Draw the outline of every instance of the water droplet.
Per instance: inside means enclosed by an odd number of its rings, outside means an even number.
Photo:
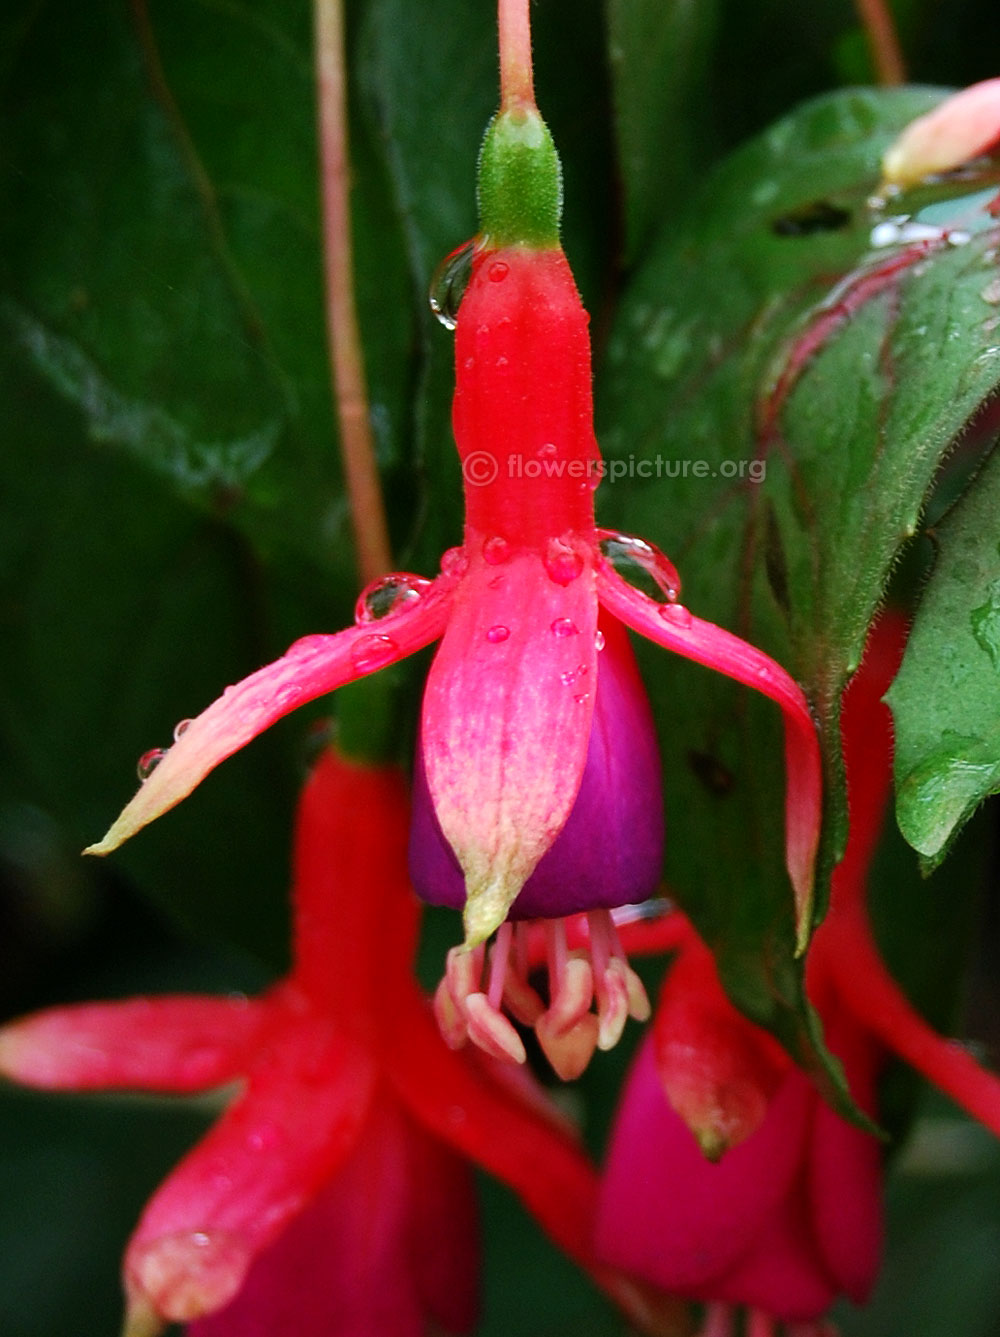
[[[579,629],[572,619],[561,617],[554,620],[551,624],[551,633],[557,637],[562,638],[579,634]]]
[[[500,565],[509,560],[511,554],[509,542],[498,535],[485,540],[483,547],[483,556],[486,562],[491,565]]]
[[[760,666],[757,670],[757,677],[760,679],[766,681],[771,679],[771,670],[766,666]]]
[[[419,601],[430,587],[432,582],[419,576],[406,573],[393,573],[370,583],[360,594],[355,607],[355,622],[359,625],[369,624],[397,614],[406,607]]]
[[[692,624],[692,616],[689,610],[682,604],[670,602],[660,605],[659,614],[664,620],[681,629],[689,629]]]
[[[456,579],[462,577],[468,569],[468,557],[464,547],[452,547],[443,553],[440,562],[440,567],[443,574]]]
[[[584,664],[579,664],[576,668],[562,673],[560,676],[560,680],[564,686],[572,686],[577,683],[580,679],[586,676],[588,672],[588,666]]]
[[[191,725],[193,721],[190,719],[183,719],[176,724],[173,733],[173,737],[175,742],[179,740]]]
[[[555,538],[549,540],[544,559],[544,566],[551,580],[560,585],[567,586],[580,575],[584,566],[583,556],[565,540]]]
[[[489,280],[495,283],[499,283],[505,280],[509,272],[509,266],[505,263],[501,261],[496,261],[490,265],[487,274]]]
[[[549,442],[542,445],[536,452],[537,457],[542,459],[555,457],[557,450],[555,443]]]
[[[277,1126],[269,1122],[265,1122],[248,1134],[247,1139],[247,1147],[252,1151],[261,1151],[272,1150],[281,1142],[281,1132]]]
[[[605,634],[599,628],[595,634],[595,647],[598,652],[602,651],[605,647],[606,641]]]
[[[167,749],[154,748],[145,752],[140,758],[137,765],[137,773],[141,783],[147,781],[153,772],[167,754]]]
[[[441,324],[448,330],[455,330],[459,308],[471,276],[477,241],[473,239],[454,250],[442,261],[432,278],[429,295],[429,301],[432,312]]]
[[[329,637],[323,634],[311,634],[298,639],[290,645],[285,656],[307,657],[320,653],[328,647]]]
[[[280,708],[290,707],[298,702],[302,695],[302,688],[298,684],[290,683],[278,689],[274,696],[274,705]]]
[[[390,636],[372,634],[360,638],[351,649],[350,657],[355,669],[362,673],[376,670],[391,662],[397,656],[398,646]]]
[[[574,695],[573,701],[577,704],[582,704],[589,700],[590,694],[585,692]]]
[[[510,635],[510,629],[506,626],[501,624],[497,624],[489,628],[486,634],[487,641],[493,644],[501,643],[507,640]]]
[[[631,585],[661,602],[664,597],[670,603],[677,602],[682,584],[675,567],[659,549],[640,538],[612,531],[600,530],[598,534],[600,551],[613,568]]]

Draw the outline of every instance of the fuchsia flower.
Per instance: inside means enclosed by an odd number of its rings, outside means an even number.
[[[453,1044],[469,1037],[492,1053],[521,1061],[525,1049],[501,1008],[534,1025],[556,1067],[567,1076],[579,1071],[596,1044],[613,1045],[628,1013],[644,1017],[649,1005],[616,940],[607,907],[647,898],[660,876],[662,834],[658,768],[648,710],[622,626],[751,687],[779,703],[785,724],[787,860],[803,940],[809,929],[813,864],[820,816],[820,766],[815,730],[802,690],[777,663],[734,635],[691,614],[678,600],[680,581],[668,560],[643,541],[596,529],[593,494],[602,470],[593,428],[588,321],[558,239],[560,186],[558,158],[534,104],[516,98],[493,120],[480,160],[481,235],[467,254],[471,272],[457,315],[454,431],[467,485],[463,545],[446,553],[435,581],[406,574],[389,575],[361,594],[354,627],[333,635],[313,635],[296,642],[282,658],[236,685],[188,725],[92,853],[107,853],[187,795],[212,768],[292,708],[441,640],[425,688],[419,745],[414,877],[426,898],[464,906],[465,946],[451,956],[438,1012]],[[554,920],[582,909],[593,911],[591,961],[569,956],[557,925],[551,935],[549,1008],[543,1008],[518,969],[524,956],[509,925],[499,933],[488,973],[483,943],[513,915]],[[623,561],[644,569],[661,590],[657,599],[639,591],[615,569]],[[591,859],[598,876],[578,876]]]
[[[128,1089],[188,1093],[239,1081],[240,1091],[212,1130],[172,1173],[149,1202],[126,1250],[124,1269],[131,1336],[158,1330],[162,1321],[193,1322],[192,1337],[252,1337],[292,1331],[304,1337],[419,1337],[431,1320],[449,1332],[467,1331],[475,1318],[478,1260],[469,1158],[509,1183],[561,1247],[586,1266],[591,1260],[589,1227],[596,1197],[596,1175],[567,1127],[524,1079],[476,1052],[458,1055],[445,1046],[411,974],[419,909],[406,880],[408,808],[402,777],[392,768],[359,765],[327,751],[304,789],[299,809],[294,871],[294,962],[290,975],[259,999],[171,996],[51,1009],[0,1030],[0,1072],[32,1086],[64,1090]]]
[[[667,980],[654,1025],[631,1074],[613,1133],[598,1216],[597,1251],[604,1260],[679,1295],[711,1302],[705,1337],[729,1337],[732,1304],[752,1306],[754,1333],[770,1334],[774,1319],[791,1324],[790,1333],[820,1333],[816,1321],[840,1293],[863,1302],[877,1273],[881,1230],[881,1157],[878,1139],[844,1121],[823,1102],[814,1086],[769,1036],[739,1014],[725,997],[708,950],[684,920],[680,922],[681,952]],[[899,992],[875,948],[865,906],[865,880],[882,822],[891,771],[890,711],[880,701],[898,666],[905,632],[901,620],[887,615],[873,634],[865,661],[844,695],[843,734],[851,823],[846,855],[834,873],[830,913],[815,935],[807,967],[808,990],[858,1106],[876,1116],[876,1076],[889,1052],[904,1058],[1000,1136],[1000,1078],[981,1069],[967,1052],[932,1032]]]

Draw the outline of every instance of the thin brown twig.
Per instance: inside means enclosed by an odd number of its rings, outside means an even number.
[[[893,18],[887,0],[855,0],[857,12],[866,33],[879,84],[883,86],[897,86],[906,82],[906,69]]]
[[[366,583],[391,570],[391,554],[385,507],[376,463],[354,290],[351,229],[343,0],[315,0],[315,33],[326,296],[326,314],[333,387],[344,472],[362,582]]]

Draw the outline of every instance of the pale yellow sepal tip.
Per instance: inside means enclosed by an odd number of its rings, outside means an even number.
[[[884,154],[882,161],[883,185],[899,190],[914,185],[928,177],[950,171],[983,154],[1000,140],[1000,78],[993,78],[973,85],[947,98],[931,111],[909,123]]]
[[[144,1299],[129,1300],[124,1320],[121,1337],[158,1337],[166,1330],[167,1324]]]

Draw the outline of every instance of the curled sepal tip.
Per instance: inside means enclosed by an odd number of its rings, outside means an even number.
[[[598,568],[597,583],[599,602],[631,629],[674,652],[717,671],[769,697],[781,708],[784,726],[786,779],[786,865],[794,892],[796,923],[796,955],[801,955],[808,944],[812,923],[815,860],[822,815],[822,771],[816,728],[801,688],[780,665],[761,651],[721,627],[693,616],[680,622],[665,618],[660,610],[665,607],[622,580],[607,562]]]
[[[121,1337],[158,1337],[166,1330],[167,1321],[160,1317],[144,1296],[136,1295],[129,1298],[123,1324]]]

